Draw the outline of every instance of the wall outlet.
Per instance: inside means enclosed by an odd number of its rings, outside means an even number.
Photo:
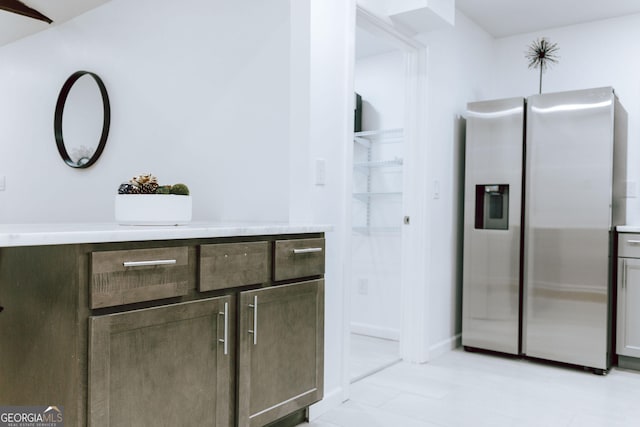
[[[357,283],[358,287],[358,294],[361,295],[368,295],[368,280],[365,278],[360,278]]]

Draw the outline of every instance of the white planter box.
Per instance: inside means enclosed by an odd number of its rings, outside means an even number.
[[[177,225],[186,224],[191,221],[192,215],[192,197],[181,195],[143,194],[119,194],[115,196],[115,216],[116,222],[122,225]]]

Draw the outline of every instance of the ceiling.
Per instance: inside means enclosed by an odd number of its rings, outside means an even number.
[[[21,0],[24,4],[40,12],[54,21],[51,25],[44,22],[2,10],[0,10],[0,47],[6,44],[69,20],[85,12],[105,3],[110,0]]]
[[[496,38],[538,31],[550,28],[559,27],[640,13],[640,0],[490,0],[455,0],[456,8]]]
[[[495,37],[504,37],[517,34],[539,31],[545,29],[610,18],[625,15],[640,13],[640,0],[466,0],[455,0],[458,9]],[[26,4],[54,20],[54,24],[49,24],[19,15],[0,10],[0,46],[69,20],[111,0],[22,0]],[[364,47],[359,49],[359,56],[367,56],[373,53],[364,51]]]
[[[496,38],[505,37],[524,33],[535,32],[555,27],[559,27],[640,13],[640,0],[562,0],[455,0],[457,9],[463,13]],[[356,39],[356,57],[360,58],[384,53],[398,49],[394,45],[360,28],[357,28]]]

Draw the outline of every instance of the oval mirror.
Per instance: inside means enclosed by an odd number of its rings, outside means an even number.
[[[87,168],[96,162],[104,149],[109,132],[110,120],[110,105],[108,95],[104,84],[98,75],[87,71],[77,71],[70,76],[64,84],[61,90],[57,101],[54,120],[55,137],[58,150],[63,160],[70,166],[76,168]]]

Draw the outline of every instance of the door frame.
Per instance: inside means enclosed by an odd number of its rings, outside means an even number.
[[[428,180],[428,145],[426,141],[427,129],[427,67],[428,51],[426,46],[366,9],[357,4],[353,30],[354,36],[356,27],[362,28],[389,41],[405,54],[405,153],[403,165],[403,216],[410,218],[409,224],[402,225],[401,272],[401,291],[400,300],[402,316],[400,334],[400,356],[403,360],[415,363],[429,362],[429,342],[428,338],[429,324],[428,308],[429,278],[428,274],[431,248],[428,230],[430,222],[430,199],[426,191]],[[350,377],[349,370],[352,267],[345,268],[344,287],[344,354],[342,380],[345,400],[349,397]],[[345,199],[350,207],[352,196],[353,179],[349,169],[345,175],[347,180]],[[345,253],[351,255],[351,209],[347,208],[348,234]],[[355,43],[351,53],[351,87],[353,90],[355,73]],[[353,144],[346,144],[347,158],[353,160]],[[352,167],[350,161],[346,167]]]

